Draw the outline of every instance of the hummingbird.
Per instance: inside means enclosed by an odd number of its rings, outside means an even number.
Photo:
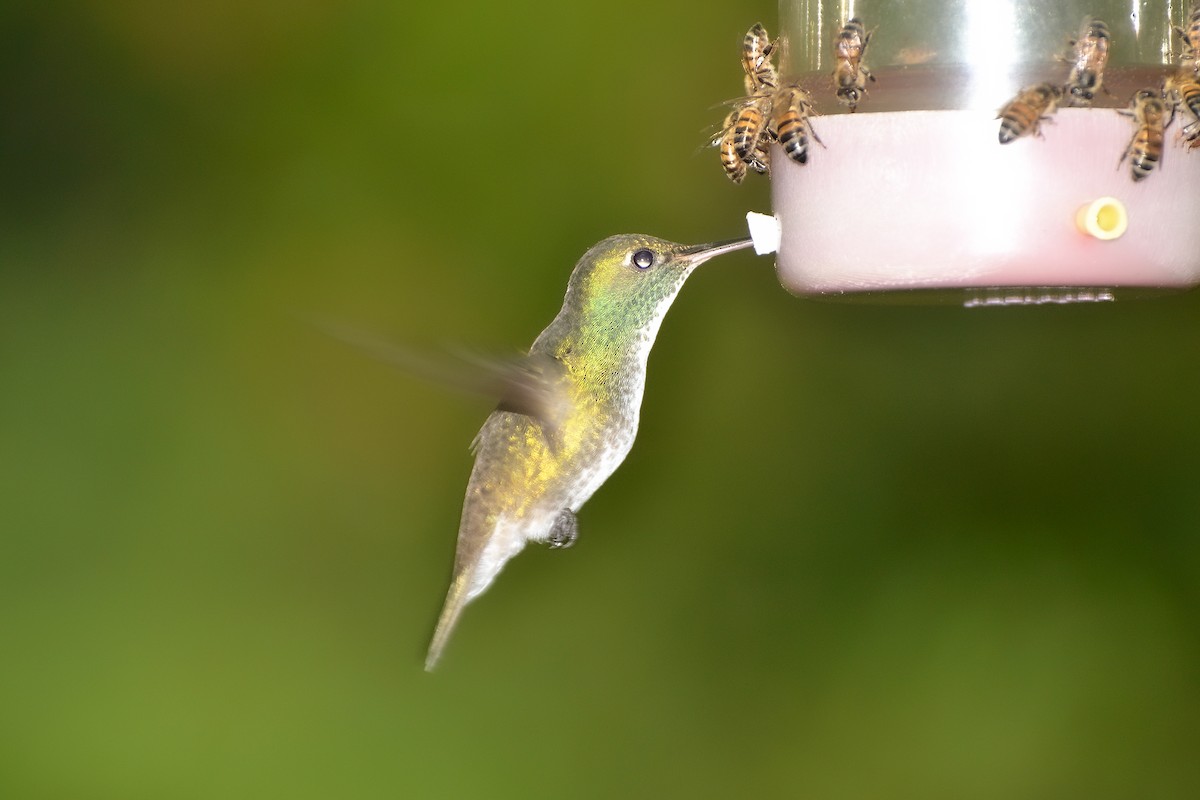
[[[622,234],[601,241],[584,253],[570,276],[562,309],[512,371],[514,378],[472,443],[475,459],[464,501],[451,582],[428,652],[425,669],[434,669],[465,606],[488,588],[504,565],[531,541],[548,543],[551,548],[568,548],[578,538],[577,511],[623,462],[635,440],[645,384],[648,357],[663,319],[687,277],[698,266],[716,256],[751,246],[750,238],[690,246],[638,234]]]

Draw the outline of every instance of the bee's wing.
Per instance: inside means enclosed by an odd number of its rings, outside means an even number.
[[[721,124],[716,126],[708,126],[703,131],[704,140],[702,144],[696,147],[693,151],[693,155],[698,155],[711,149],[720,146],[722,140],[726,135],[730,129],[728,125]]]
[[[717,102],[708,106],[706,110],[729,109],[735,112],[758,99],[754,94],[746,94]]]

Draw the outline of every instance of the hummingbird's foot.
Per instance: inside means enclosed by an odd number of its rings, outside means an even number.
[[[555,521],[551,529],[547,540],[551,549],[561,549],[571,547],[578,538],[578,525],[576,515],[569,509],[563,509]]]

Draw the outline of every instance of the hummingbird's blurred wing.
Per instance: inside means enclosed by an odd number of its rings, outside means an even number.
[[[567,370],[562,362],[547,354],[536,354],[503,359],[470,354],[465,351],[438,353],[423,352],[416,348],[396,343],[347,325],[327,320],[313,320],[314,324],[325,333],[407,373],[431,383],[466,393],[481,396],[498,403],[498,409],[528,416],[540,422],[551,432],[556,431],[569,412],[569,396],[565,384]]]
[[[553,447],[557,439],[560,427],[570,413],[570,394],[567,390],[568,371],[565,364],[551,355],[539,353],[508,362],[496,362],[480,363],[480,368],[493,372],[495,385],[502,390],[497,410],[511,412],[528,416],[541,423],[548,436],[548,440]]]

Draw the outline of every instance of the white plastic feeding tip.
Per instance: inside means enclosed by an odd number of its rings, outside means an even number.
[[[746,216],[750,235],[753,241],[754,250],[757,255],[764,255],[778,252],[782,234],[779,218],[774,216],[755,212],[748,212]]]

